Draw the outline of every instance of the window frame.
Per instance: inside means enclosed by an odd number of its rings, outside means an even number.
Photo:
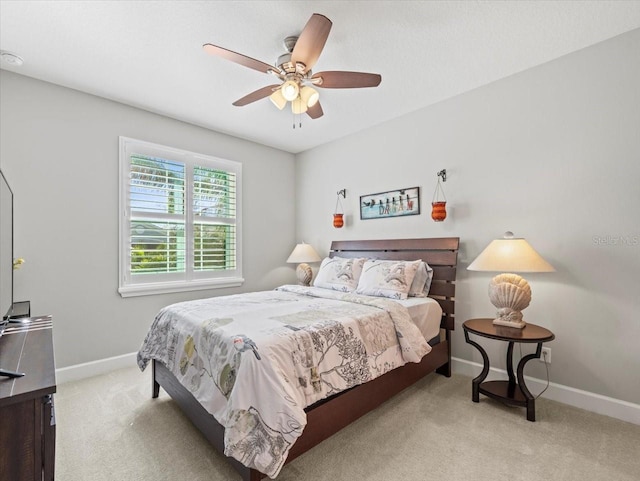
[[[242,164],[238,162],[126,137],[119,136],[119,210],[118,214],[119,234],[119,283],[118,292],[123,297],[128,297],[233,287],[241,286],[244,281],[242,273]],[[131,158],[133,154],[160,158],[169,161],[179,162],[185,164],[185,228],[186,260],[185,273],[168,273],[148,274],[135,279],[131,274],[131,253],[130,249],[131,227],[131,208],[128,201],[130,184]],[[198,272],[193,267],[193,234],[194,218],[192,201],[194,181],[193,174],[194,167],[201,167],[235,173],[236,178],[235,247],[236,269],[226,270]]]

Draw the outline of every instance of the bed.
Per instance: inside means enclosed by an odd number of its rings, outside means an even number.
[[[356,301],[356,305],[350,305],[349,311],[387,310],[394,323],[398,343],[397,349],[408,361],[397,368],[392,360],[383,362],[388,370],[364,382],[340,388],[340,393],[333,387],[319,393],[320,399],[309,397],[304,408],[304,421],[291,417],[290,425],[295,433],[294,441],[287,444],[283,464],[289,462],[428,374],[434,371],[447,377],[451,376],[451,355],[450,332],[454,327],[455,281],[459,238],[427,238],[415,239],[336,241],[332,243],[329,258],[334,259],[369,259],[403,261],[423,260],[434,270],[427,300],[407,298],[402,309],[393,301],[360,299],[367,296],[353,296],[349,294],[321,294],[322,299],[317,299],[314,290],[293,286],[282,286],[269,302],[286,306],[296,303],[292,296],[303,295],[306,303],[317,306],[313,312],[322,312],[325,303],[339,303],[343,300]],[[143,369],[148,361],[152,368],[152,397],[157,398],[160,386],[166,391],[195,425],[218,451],[225,454],[225,429],[205,407],[202,396],[193,385],[187,386],[183,377],[181,382],[172,362],[162,362],[163,356],[155,356],[146,351],[144,363],[138,362]],[[417,329],[412,321],[406,322],[406,313],[413,315],[435,300],[441,315],[436,337],[427,339],[429,346],[412,344],[407,328]],[[250,339],[236,339],[241,343],[245,366],[263,366],[262,359],[265,355],[271,359],[271,351],[260,350],[260,342],[255,343]],[[232,457],[226,457],[245,481],[258,481],[267,475],[255,468],[254,460],[242,463]],[[242,303],[260,303],[264,293],[250,293],[242,296]],[[189,337],[183,348],[181,362],[194,353],[193,342]],[[195,312],[206,308],[207,300],[202,301],[181,309]],[[223,381],[229,378],[228,371],[220,370],[225,376],[216,374],[212,379],[221,381],[217,389],[225,391]],[[261,376],[270,375],[261,373],[253,377],[261,389],[270,389]],[[227,430],[227,448],[232,437],[235,430]],[[272,477],[283,467],[279,465],[275,470],[265,470]],[[301,329],[287,324],[294,336]],[[313,379],[304,381],[312,394]],[[288,380],[296,375],[287,371],[282,377]],[[227,296],[228,302],[233,303],[239,296]],[[216,329],[221,321],[216,317]],[[278,445],[270,451],[281,449]],[[287,319],[287,314],[279,317]]]

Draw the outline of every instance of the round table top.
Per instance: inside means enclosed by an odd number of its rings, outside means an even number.
[[[463,329],[481,336],[493,339],[526,343],[533,343],[552,341],[556,337],[552,332],[538,325],[527,323],[523,329],[498,325],[493,325],[493,318],[477,318],[468,320],[463,323]]]

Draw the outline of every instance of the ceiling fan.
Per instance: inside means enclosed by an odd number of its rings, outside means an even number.
[[[288,52],[279,57],[276,67],[263,62],[212,44],[204,44],[203,49],[209,54],[221,57],[249,68],[274,75],[281,83],[266,86],[251,93],[232,103],[236,106],[243,106],[267,97],[281,110],[290,102],[294,114],[307,113],[313,120],[324,115],[319,100],[319,93],[312,87],[327,88],[352,88],[375,87],[381,83],[381,75],[370,73],[342,71],[326,71],[313,74],[311,70],[319,58],[328,37],[332,24],[328,18],[320,14],[313,14],[299,36],[285,37],[284,44]]]

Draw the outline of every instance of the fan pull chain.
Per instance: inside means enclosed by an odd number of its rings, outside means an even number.
[[[293,124],[292,126],[295,131],[296,125],[296,114],[292,113],[293,120]],[[298,120],[298,127],[301,128],[302,128],[302,124],[301,120],[302,118],[302,114],[298,114],[299,119]]]

